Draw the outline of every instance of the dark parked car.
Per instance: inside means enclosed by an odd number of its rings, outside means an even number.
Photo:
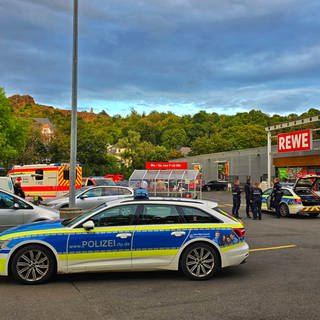
[[[217,190],[218,191],[223,190],[223,191],[227,190],[228,183],[227,181],[217,180],[213,180],[206,183],[202,186],[202,190],[205,191]]]

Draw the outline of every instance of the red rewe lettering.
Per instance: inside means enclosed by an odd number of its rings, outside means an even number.
[[[302,151],[311,150],[312,148],[312,130],[310,129],[306,129],[308,130],[303,130],[289,133],[281,134],[278,135],[278,152],[289,152]]]

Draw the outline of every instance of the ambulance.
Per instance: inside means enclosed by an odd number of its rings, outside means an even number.
[[[69,187],[70,183],[69,178],[70,165],[63,163],[54,163],[52,164],[43,164],[21,165],[16,165],[12,167],[12,169],[8,171],[8,175],[15,181],[19,176],[21,179],[21,186],[25,193],[27,199],[33,199],[40,196],[43,199],[48,199],[62,196],[69,192]],[[76,189],[81,188],[82,184],[82,169],[81,165],[76,165]]]

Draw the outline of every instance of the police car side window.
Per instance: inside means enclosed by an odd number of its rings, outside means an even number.
[[[93,217],[90,218],[94,223],[96,227],[114,226],[118,226],[129,225],[133,224],[134,219],[136,210],[137,209],[137,205],[125,205],[123,206],[116,207],[114,208],[110,208],[99,213]]]
[[[283,195],[284,196],[292,196],[292,194],[289,190],[285,189],[282,189]]]
[[[171,205],[144,205],[143,211],[140,217],[139,224],[144,224],[142,225],[151,224],[171,224],[182,223],[183,221],[177,210],[175,206]]]
[[[183,215],[187,223],[221,223],[221,221],[217,218],[199,209],[192,207],[180,207],[183,213]]]

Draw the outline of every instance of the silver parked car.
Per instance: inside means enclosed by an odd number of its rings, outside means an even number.
[[[39,221],[48,220],[55,220],[60,218],[59,213],[44,207],[38,206],[15,195],[0,188],[0,231],[23,224]]]
[[[119,186],[88,186],[76,190],[75,197],[75,206],[85,210],[93,208],[99,205],[108,201],[129,197],[130,198],[134,196],[134,191],[132,188]],[[56,210],[69,207],[69,194],[64,197],[55,199],[47,202],[46,205]]]

